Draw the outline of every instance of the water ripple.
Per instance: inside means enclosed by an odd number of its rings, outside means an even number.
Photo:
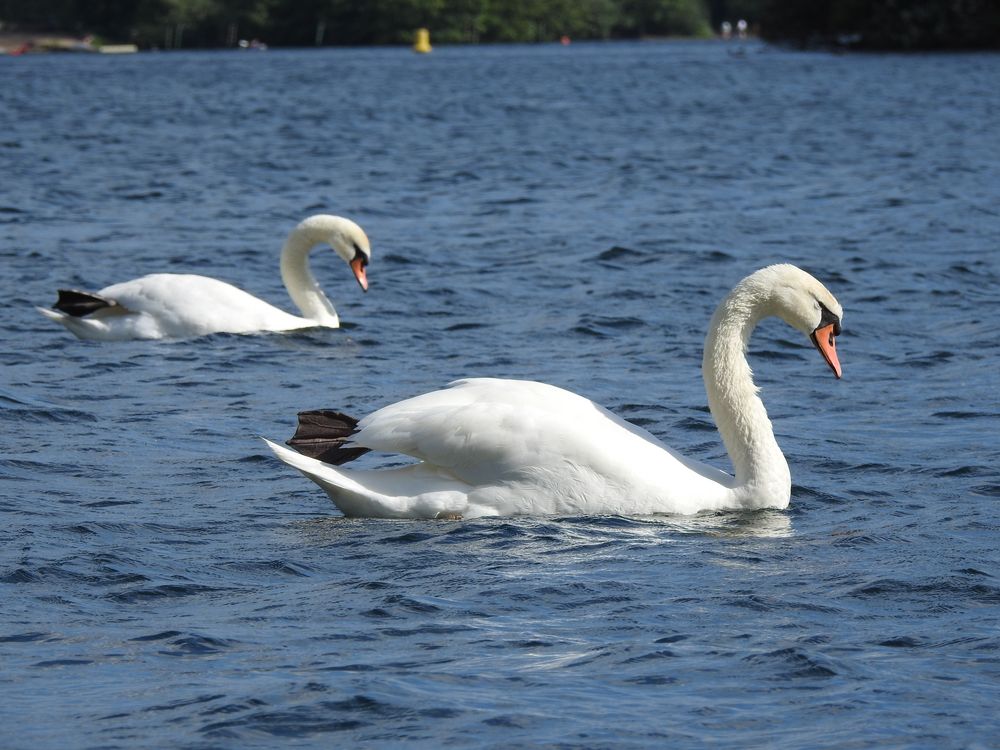
[[[996,735],[998,531],[997,287],[999,58],[986,54],[845,56],[778,51],[750,42],[740,57],[714,42],[441,47],[418,59],[404,48],[89,56],[4,58],[2,157],[8,196],[0,197],[0,248],[7,287],[0,395],[0,572],[3,717],[20,747],[224,747],[291,745],[537,747],[760,747],[989,746]],[[730,469],[699,378],[705,328],[719,299],[747,272],[772,262],[796,262],[826,282],[844,305],[843,380],[834,381],[806,337],[776,321],[764,321],[749,344],[750,361],[794,480],[789,509],[699,516],[517,518],[427,522],[342,519],[317,488],[266,455],[258,436],[287,437],[301,408],[335,407],[357,416],[469,374],[544,380],[586,394],[690,456]],[[290,226],[320,210],[352,216],[366,228],[374,248],[368,295],[330,252],[316,252],[312,268],[343,318],[343,329],[109,346],[76,341],[36,313],[63,287],[93,288],[159,270],[221,277],[287,309],[276,256]],[[367,455],[369,468],[393,461]]]

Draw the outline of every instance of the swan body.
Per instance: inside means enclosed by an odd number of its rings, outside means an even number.
[[[371,256],[369,241],[362,229],[349,219],[329,215],[315,215],[304,220],[293,229],[283,247],[281,255],[281,275],[289,294],[303,315],[292,315],[226,282],[200,275],[157,273],[106,287],[95,294],[62,290],[54,309],[37,308],[44,316],[61,324],[80,338],[104,341],[195,337],[215,333],[281,332],[313,327],[339,328],[339,316],[309,270],[308,255],[315,246],[326,242],[348,263],[362,288],[367,290],[366,268]]]
[[[760,270],[741,281],[719,306],[711,322],[704,353],[703,372],[710,407],[735,469],[735,476],[679,454],[652,435],[580,395],[538,382],[495,379],[460,379],[446,388],[387,406],[356,422],[336,412],[303,412],[299,431],[291,442],[300,452],[266,441],[277,456],[321,486],[346,516],[403,518],[468,517],[525,514],[692,514],[703,511],[787,507],[790,499],[790,473],[752,379],[745,353],[750,334],[760,319],[774,314],[810,336],[838,378],[841,373],[834,342],[843,312],[838,302],[816,279],[792,265],[774,265]],[[335,466],[367,450],[405,454],[420,462],[389,470],[353,470]]]

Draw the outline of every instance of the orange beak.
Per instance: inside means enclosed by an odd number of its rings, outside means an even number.
[[[832,323],[818,328],[811,334],[811,338],[819,351],[838,379],[842,378],[842,371],[836,351],[834,329],[836,325]]]
[[[365,268],[366,263],[365,259],[362,255],[358,254],[354,259],[350,261],[350,266],[357,280],[363,291],[367,291],[368,285]]]

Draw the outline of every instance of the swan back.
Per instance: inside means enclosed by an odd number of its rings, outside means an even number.
[[[474,378],[452,382],[447,389],[428,393],[385,407],[361,420],[352,443],[378,451],[408,455],[448,472],[458,480],[477,488],[469,502],[501,509],[503,514],[541,512],[656,512],[657,508],[670,507],[684,513],[707,507],[723,507],[729,498],[732,476],[683,456],[641,428],[626,421],[588,399],[555,386],[529,381]],[[695,498],[704,505],[695,508],[690,502]]]

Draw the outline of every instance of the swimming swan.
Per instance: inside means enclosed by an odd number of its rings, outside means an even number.
[[[371,258],[369,239],[358,225],[346,218],[320,214],[305,219],[292,230],[282,249],[280,265],[282,279],[292,299],[304,317],[292,315],[228,283],[200,275],[163,273],[150,275],[109,286],[94,294],[72,290],[59,290],[59,298],[53,309],[37,308],[43,315],[62,324],[80,338],[104,341],[193,337],[216,333],[241,333],[287,331],[312,327],[339,328],[339,318],[333,306],[321,289],[309,268],[308,255],[315,245],[326,242],[347,262],[363,290],[367,290],[366,268]]]
[[[276,456],[320,485],[346,516],[403,518],[470,517],[522,514],[689,514],[709,510],[786,508],[790,499],[790,472],[752,378],[745,351],[752,331],[760,320],[773,314],[810,337],[838,379],[842,376],[833,338],[840,333],[842,308],[828,290],[811,275],[791,265],[773,265],[755,272],[738,283],[718,307],[709,326],[702,367],[709,405],[734,467],[735,476],[683,456],[643,430],[579,395],[543,383],[496,379],[457,380],[450,387],[387,406],[358,421],[334,411],[302,412],[297,433],[289,442],[299,453],[267,441]],[[334,467],[369,450],[401,453],[420,459],[420,463],[384,470],[351,470]]]

